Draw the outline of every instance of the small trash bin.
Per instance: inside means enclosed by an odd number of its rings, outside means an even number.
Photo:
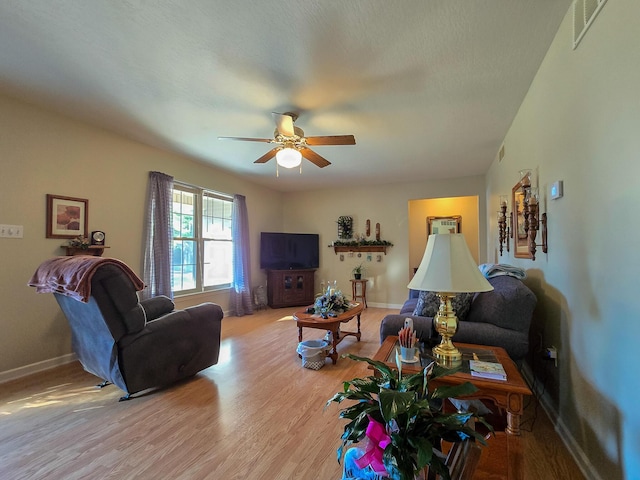
[[[324,366],[329,344],[323,340],[307,340],[299,343],[297,348],[297,352],[302,358],[302,363],[303,367],[315,370],[318,370]]]

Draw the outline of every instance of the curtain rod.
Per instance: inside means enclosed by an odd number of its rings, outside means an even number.
[[[188,187],[196,189],[202,190],[213,193],[221,197],[224,197],[233,200],[233,195],[228,194],[220,192],[204,187],[197,185],[191,184],[183,181],[175,180],[174,178],[174,183],[175,183]]]

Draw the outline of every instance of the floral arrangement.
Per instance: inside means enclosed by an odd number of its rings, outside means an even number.
[[[430,387],[431,380],[454,373],[458,369],[448,370],[432,362],[419,373],[403,376],[401,360],[396,352],[397,372],[384,363],[350,354],[342,355],[353,360],[366,362],[377,371],[379,375],[345,381],[342,390],[329,399],[325,408],[333,402],[340,404],[345,400],[354,401],[351,405],[341,410],[339,416],[349,421],[344,429],[341,446],[337,450],[338,462],[342,458],[343,450],[361,442],[364,447],[348,452],[356,454],[355,464],[360,468],[369,469],[382,478],[398,480],[412,480],[427,465],[444,479],[450,479],[449,471],[442,459],[433,451],[439,449],[441,440],[452,442],[473,439],[484,445],[486,440],[469,424],[471,419],[481,422],[492,432],[491,426],[481,417],[469,412],[459,412],[447,413],[443,411],[443,400],[470,394],[478,390],[469,381],[458,385]],[[345,455],[346,468],[349,455]]]
[[[324,316],[331,312],[336,313],[341,313],[348,310],[351,306],[348,298],[339,290],[333,290],[317,297],[314,304],[315,313],[319,313]]]
[[[89,248],[90,244],[90,240],[82,235],[79,236],[73,239],[69,240],[68,244],[71,247],[79,248],[85,250]]]

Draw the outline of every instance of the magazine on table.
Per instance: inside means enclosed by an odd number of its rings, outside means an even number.
[[[499,380],[506,380],[507,378],[506,373],[503,367],[500,363],[475,360],[470,360],[469,363],[471,376]]]

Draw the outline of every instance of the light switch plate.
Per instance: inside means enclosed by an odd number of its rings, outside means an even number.
[[[23,225],[14,225],[0,224],[0,237],[9,238],[23,238]]]

